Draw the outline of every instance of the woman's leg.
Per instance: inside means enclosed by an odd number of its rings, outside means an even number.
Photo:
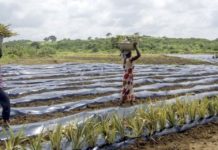
[[[2,113],[2,117],[4,121],[5,122],[9,122],[10,116],[10,101],[7,95],[3,90],[4,89],[0,88],[0,105],[1,105],[3,110]]]
[[[127,99],[127,96],[126,95],[122,95],[120,105],[119,103],[120,107],[123,103],[125,103]]]

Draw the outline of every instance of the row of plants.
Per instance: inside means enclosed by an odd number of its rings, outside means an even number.
[[[218,116],[218,98],[216,97],[214,98],[192,101],[190,102],[178,101],[172,104],[163,104],[157,107],[149,105],[149,106],[144,105],[143,107],[137,108],[134,113],[127,117],[123,117],[116,114],[110,115],[103,117],[97,117],[89,119],[82,124],[78,124],[72,123],[66,126],[59,125],[52,131],[44,132],[34,137],[25,137],[24,133],[21,131],[18,133],[14,134],[10,128],[10,138],[2,142],[4,146],[2,148],[8,150],[27,149],[36,150],[40,150],[44,147],[42,143],[49,143],[50,147],[54,150],[59,150],[63,149],[64,145],[68,143],[72,149],[88,149],[92,148],[96,146],[105,146],[128,139],[135,138],[139,138],[143,136],[150,137],[156,133],[176,126],[181,128],[184,124],[191,123],[197,120],[199,121],[207,117]],[[6,134],[6,131],[4,131],[0,134]]]

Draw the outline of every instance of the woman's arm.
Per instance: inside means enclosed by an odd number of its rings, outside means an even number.
[[[125,69],[126,59],[125,57],[123,60],[123,69]]]
[[[141,54],[138,49],[136,41],[133,45],[136,51],[137,55],[132,58],[131,61],[134,61],[138,59],[141,55]]]

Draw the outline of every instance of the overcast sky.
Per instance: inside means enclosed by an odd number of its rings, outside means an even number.
[[[195,37],[213,39],[218,38],[218,0],[0,0],[0,23],[11,24],[11,28],[20,35],[10,39],[21,39],[42,40],[45,36],[54,35],[59,39],[68,38],[74,39],[78,38],[97,37],[102,37],[109,32],[114,35],[119,34],[131,34],[138,32],[142,35],[178,37]]]

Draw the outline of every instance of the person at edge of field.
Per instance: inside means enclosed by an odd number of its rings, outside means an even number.
[[[121,93],[121,99],[120,106],[124,103],[128,101],[130,101],[130,102],[132,105],[135,100],[135,99],[133,87],[133,77],[134,61],[138,59],[141,55],[139,51],[137,46],[137,42],[136,42],[132,44],[134,45],[133,46],[136,51],[137,56],[132,57],[132,55],[131,51],[125,51],[121,52],[121,53],[123,57],[123,67],[124,71],[123,78],[123,83]]]
[[[2,86],[2,82],[1,71],[0,74],[0,104],[2,107],[2,118],[4,123],[3,126],[7,126],[5,127],[9,126],[10,120],[9,121],[10,117],[10,102],[9,98],[5,92],[4,91]],[[3,38],[0,37],[0,59],[2,56],[2,46]]]

